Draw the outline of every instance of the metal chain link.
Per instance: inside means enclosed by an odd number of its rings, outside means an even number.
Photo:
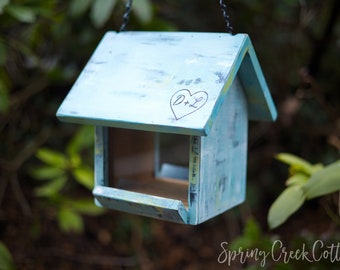
[[[128,0],[125,6],[125,12],[123,16],[123,21],[120,28],[120,31],[125,31],[126,29],[126,27],[129,21],[129,17],[131,12],[133,1],[134,0]]]
[[[222,12],[224,18],[227,26],[227,32],[231,34],[233,34],[233,26],[232,26],[230,18],[227,12],[227,6],[225,1],[224,0],[220,0],[220,5]]]
[[[223,16],[225,20],[227,27],[227,32],[231,34],[233,34],[233,27],[231,23],[230,16],[228,15],[226,2],[223,0],[221,0],[219,1]],[[123,21],[120,28],[120,31],[125,31],[126,29],[126,27],[129,21],[129,17],[131,12],[133,1],[134,0],[128,0],[125,6],[125,12],[123,16]]]

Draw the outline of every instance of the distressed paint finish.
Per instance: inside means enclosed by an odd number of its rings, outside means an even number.
[[[209,136],[201,137],[201,152],[200,156],[201,170],[200,174],[201,182],[199,196],[199,211],[197,223],[200,223],[233,207],[243,202],[245,198],[247,145],[248,123],[247,105],[245,96],[238,80],[236,78],[230,88],[212,127]]]
[[[245,198],[248,120],[275,120],[277,113],[252,45],[248,36],[244,34],[232,35],[224,33],[144,32],[124,32],[120,33],[108,32],[101,42],[58,111],[57,116],[62,120],[96,125],[95,162],[95,186],[93,193],[97,205],[140,215],[186,224],[199,224],[243,202]],[[154,167],[155,177],[161,177],[164,172],[160,159],[159,138],[165,133],[185,134],[189,142],[188,187],[187,208],[183,200],[157,196],[109,186],[111,175],[109,166],[110,144],[109,127],[156,132]],[[170,164],[170,175],[173,168]]]
[[[239,70],[241,71],[240,78],[245,87],[251,119],[272,120],[276,118],[276,112],[269,91],[248,36],[244,34],[231,35],[226,33],[149,32],[124,32],[120,33],[108,32],[104,37],[61,106],[57,114],[60,119],[71,122],[172,133],[192,135],[207,135],[218,112],[219,106]]]
[[[100,186],[108,185],[109,170],[108,169],[108,130],[106,127],[96,126],[95,129],[95,185],[102,185]]]
[[[100,186],[96,186],[93,191],[93,193],[99,205],[107,208],[116,209],[122,211],[154,218],[166,220],[179,223],[186,223],[187,219],[187,212],[182,202],[178,200],[163,198],[157,196],[147,195],[140,193],[123,190],[115,188]]]
[[[106,128],[96,127],[96,187],[93,192],[97,204],[104,207],[141,215],[181,223],[195,225],[203,222],[243,202],[245,197],[246,181],[246,170],[248,122],[246,100],[245,96],[238,79],[235,79],[228,92],[219,114],[216,118],[215,124],[211,130],[209,136],[190,136],[190,152],[189,175],[188,206],[187,210],[181,201],[128,191],[115,188],[107,187],[107,181],[102,180],[103,176],[108,175],[108,168],[106,156],[108,147],[105,146],[107,136],[105,132]],[[157,168],[159,164],[154,166]]]

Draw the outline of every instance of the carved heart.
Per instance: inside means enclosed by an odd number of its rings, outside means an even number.
[[[171,98],[170,103],[171,109],[176,119],[177,120],[178,120],[188,115],[193,113],[203,107],[206,103],[208,99],[208,93],[204,91],[199,91],[192,94],[191,93],[188,89],[182,89],[176,92],[175,92]]]

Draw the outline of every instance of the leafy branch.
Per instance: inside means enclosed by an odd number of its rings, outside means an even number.
[[[327,166],[320,164],[315,164],[313,165],[307,161],[288,153],[282,153],[275,156],[278,160],[289,165],[289,170],[290,176],[286,182],[287,187],[274,202],[270,208],[268,215],[268,223],[270,228],[273,229],[281,225],[294,213],[303,205],[305,201],[330,194],[340,190],[340,160],[337,161]]]
[[[35,195],[39,197],[43,198],[57,210],[57,218],[59,226],[64,232],[72,231],[79,232],[83,232],[83,221],[81,215],[98,215],[103,213],[103,209],[96,207],[93,202],[93,199],[74,198],[70,196],[72,183],[75,182],[89,190],[92,190],[94,180],[93,169],[88,166],[81,155],[83,151],[93,145],[93,127],[85,126],[80,129],[67,146],[66,153],[62,153],[48,148],[41,148],[37,151],[36,156],[43,164],[31,170],[31,176],[43,183],[35,189]]]
[[[12,256],[6,245],[1,241],[0,242],[0,270],[14,270],[15,268]]]
[[[119,2],[125,2],[121,0],[105,0],[107,1],[99,0],[72,0],[70,8],[70,12],[72,16],[79,16],[83,14],[89,10],[90,12],[90,16],[91,20],[95,27],[99,28],[104,26],[107,21],[109,20],[112,15],[114,9]],[[152,20],[153,14],[152,5],[150,0],[138,0],[133,3],[132,9],[134,13],[140,22],[144,24],[148,23]]]

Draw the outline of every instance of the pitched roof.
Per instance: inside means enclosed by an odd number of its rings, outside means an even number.
[[[245,34],[232,35],[225,33],[156,32],[107,32],[57,112],[57,116],[62,120],[70,122],[174,133],[197,135],[207,135],[218,110],[219,104],[237,76],[244,88],[247,96],[249,118],[256,120],[274,120],[276,116],[276,110],[249,37]]]

